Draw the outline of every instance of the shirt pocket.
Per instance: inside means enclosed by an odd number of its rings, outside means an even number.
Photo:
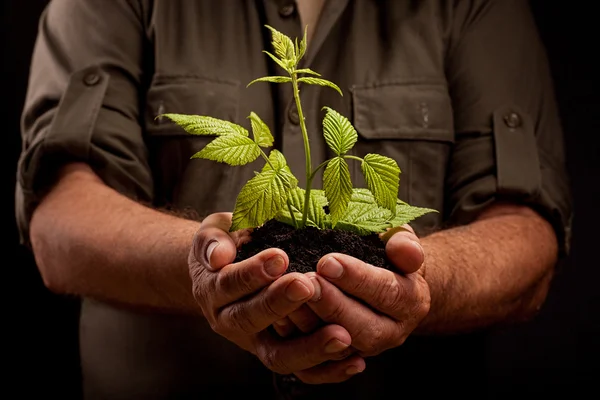
[[[238,123],[239,84],[235,82],[223,82],[198,78],[162,76],[154,79],[147,93],[145,119],[150,165],[155,182],[155,205],[172,207],[178,209],[194,209],[202,217],[214,212],[225,211],[232,211],[235,203],[237,182],[240,178],[240,167],[235,167],[209,160],[190,158],[216,137],[191,135],[166,118],[157,116],[166,113],[205,115]]]
[[[451,103],[445,82],[393,82],[352,87],[352,119],[358,134],[358,141],[352,153],[363,158],[368,153],[376,153],[390,157],[396,161],[401,170],[399,194],[399,198],[415,206],[433,208],[441,212],[437,214],[428,214],[416,220],[413,225],[420,235],[437,229],[443,221],[444,185],[447,166],[454,139],[453,116]],[[359,163],[354,163],[355,186],[365,187]]]

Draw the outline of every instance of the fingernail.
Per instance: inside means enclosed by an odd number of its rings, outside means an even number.
[[[265,272],[270,276],[274,278],[278,277],[284,273],[286,269],[285,261],[281,255],[275,255],[266,261],[264,267]]]
[[[424,259],[424,251],[420,243],[416,241],[412,240],[411,241],[413,246],[417,248],[421,255],[422,259],[423,261]]]
[[[329,257],[324,263],[319,270],[319,274],[329,278],[334,279],[341,277],[343,273],[343,268],[341,264],[333,257]]]
[[[279,326],[282,327],[284,327],[288,325],[288,323],[286,319],[279,319],[281,320],[276,320],[274,323]]]
[[[331,339],[325,346],[325,352],[328,353],[337,353],[344,350],[349,347],[349,344],[344,343],[341,341],[337,339]]]
[[[211,256],[214,250],[219,244],[219,242],[215,240],[208,244],[206,251],[206,260],[210,266],[211,263]]]
[[[362,369],[356,366],[352,365],[346,369],[346,374],[349,375],[354,375],[360,373],[364,371],[364,368]]]
[[[290,301],[295,302],[303,300],[310,296],[311,292],[309,288],[303,283],[297,280],[293,280],[287,287],[285,291],[286,296]]]
[[[320,300],[321,296],[321,286],[316,277],[311,277],[310,279],[312,284],[313,284],[314,289],[314,293],[312,297],[311,296],[311,301],[315,302],[316,301]]]

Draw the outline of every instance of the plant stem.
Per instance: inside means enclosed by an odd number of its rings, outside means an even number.
[[[312,182],[311,175],[312,171],[309,141],[302,109],[301,104],[297,76],[295,71],[291,74],[293,89],[293,93],[299,117],[299,121],[304,143],[306,170],[306,178],[305,197],[302,221],[301,224],[301,228],[305,227],[308,215],[308,211],[310,202],[310,194]]]
[[[260,147],[259,146],[259,150],[261,154],[261,155],[266,162],[271,168],[273,170],[275,170],[274,166],[273,166],[268,157]]]
[[[332,159],[328,159],[315,168],[316,169],[312,171],[310,176],[309,179],[309,180],[311,183],[314,178],[314,177],[319,170],[327,165]]]
[[[361,162],[361,163],[365,161],[361,158],[356,156],[350,155],[344,155],[343,157],[347,159],[353,159]]]

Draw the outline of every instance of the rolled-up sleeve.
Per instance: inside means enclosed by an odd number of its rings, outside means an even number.
[[[446,72],[454,109],[456,140],[451,156],[447,178],[447,211],[451,223],[465,223],[474,219],[483,208],[497,200],[506,200],[528,205],[545,217],[553,226],[557,235],[561,255],[568,254],[572,215],[572,204],[569,181],[566,170],[562,129],[545,49],[527,1],[519,0],[475,1],[456,1],[447,11],[452,17],[447,27],[448,48]]]
[[[136,200],[151,201],[153,186],[140,122],[139,105],[144,81],[148,72],[143,69],[146,45],[142,4],[134,0],[52,0],[40,18],[38,34],[33,53],[26,98],[21,120],[23,145],[17,168],[16,203],[16,215],[22,243],[29,246],[29,222],[34,209],[53,183],[58,169],[66,163],[76,161],[87,162],[107,185]]]

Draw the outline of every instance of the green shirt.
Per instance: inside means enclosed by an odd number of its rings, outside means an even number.
[[[261,51],[270,48],[268,24],[295,38],[304,32],[293,0],[200,1],[172,0],[53,0],[42,15],[22,120],[23,148],[18,167],[16,213],[23,244],[29,244],[29,221],[33,210],[52,183],[58,166],[70,161],[86,161],[107,184],[131,198],[160,207],[192,208],[204,215],[218,211],[232,211],[236,195],[258,166],[232,167],[190,157],[212,139],[187,135],[173,124],[155,117],[168,112],[209,115],[249,126],[248,115],[254,110],[274,131],[276,147],[283,152],[302,186],[304,166],[303,142],[290,85],[246,84],[257,77],[282,73]],[[554,225],[563,256],[567,252],[570,237],[571,201],[565,167],[562,133],[546,56],[526,1],[518,0],[411,1],[335,0],[325,2],[302,66],[317,71],[343,89],[343,97],[327,87],[300,87],[314,167],[330,156],[321,132],[322,106],[329,106],[351,119],[359,135],[353,154],[377,153],[394,158],[402,170],[399,197],[413,205],[441,210],[415,220],[413,226],[421,236],[448,226],[470,223],[484,207],[499,199],[531,205]],[[217,337],[198,345],[198,335],[208,329],[204,322],[183,318],[140,315],[91,301],[83,302],[81,346],[86,385],[106,394],[155,393],[182,393],[200,383],[198,371],[208,362],[249,379],[262,366]],[[396,385],[398,376],[418,378],[402,370],[423,355],[408,340],[404,347],[374,358],[380,369],[368,367],[364,373],[341,386],[358,396],[360,383],[370,382],[381,390]],[[444,357],[440,341],[470,342],[454,338],[422,339],[429,358],[423,369]],[[364,187],[358,164],[353,163],[350,170],[355,186]],[[206,346],[223,350],[219,357],[206,354]],[[454,350],[457,358],[468,359],[464,350]],[[233,362],[224,354],[236,354]],[[437,356],[426,349],[439,349]]]

